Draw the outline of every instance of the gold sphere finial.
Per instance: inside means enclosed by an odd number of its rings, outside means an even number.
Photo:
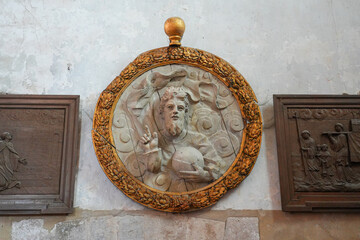
[[[166,20],[164,26],[165,33],[169,36],[170,43],[168,44],[171,46],[180,46],[182,37],[185,30],[185,24],[183,20],[181,18],[177,17],[171,17]]]

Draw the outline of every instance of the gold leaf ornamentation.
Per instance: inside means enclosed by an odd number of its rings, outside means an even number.
[[[169,47],[168,50],[170,60],[177,60],[183,58],[183,54],[184,52],[183,48],[175,47]]]
[[[231,66],[232,65],[230,65],[226,62],[225,61],[220,59],[220,60],[217,61],[217,63],[214,68],[214,71],[220,75],[220,76],[225,77],[229,75],[230,75],[230,74],[233,70]]]
[[[255,138],[261,135],[262,129],[262,124],[261,124],[257,122],[253,122],[255,123],[250,123],[248,127],[245,130],[247,134],[250,138]]]
[[[192,48],[184,47],[183,54],[184,59],[185,59],[189,61],[194,62],[198,61],[199,57],[200,59],[200,54],[197,50]]]
[[[216,64],[217,59],[216,58],[215,56],[209,53],[202,51],[199,50],[199,51],[201,54],[199,61],[200,64],[208,68],[213,68]]]
[[[208,191],[200,191],[196,193],[191,195],[190,201],[193,208],[203,208],[208,206],[209,205],[210,199]]]
[[[153,61],[153,56],[148,54],[142,54],[138,56],[134,61],[134,63],[137,67],[137,68],[141,69],[151,66],[151,65]]]
[[[227,187],[223,181],[217,184],[209,190],[209,195],[211,202],[215,203],[216,202],[227,192]]]
[[[106,89],[106,90],[115,94],[117,94],[123,87],[126,83],[126,81],[125,80],[120,78],[120,76],[117,76],[108,86]]]
[[[131,63],[121,72],[120,77],[126,80],[130,79],[136,74],[137,70],[137,68],[135,64]]]
[[[100,96],[101,101],[99,101],[100,108],[108,109],[112,107],[115,97],[113,93],[111,92],[105,91],[104,90]]]
[[[153,62],[154,63],[158,62],[159,63],[169,60],[168,51],[168,49],[166,48],[158,48],[160,49],[155,49],[150,51],[144,54],[148,54],[152,56]]]
[[[246,118],[250,121],[253,122],[261,119],[260,114],[260,110],[256,102],[252,101],[253,102],[249,102],[244,105],[243,109],[245,117]]]
[[[244,78],[241,74],[236,71],[233,71],[226,79],[230,86],[232,86],[233,89],[239,89],[246,85],[246,82]]]

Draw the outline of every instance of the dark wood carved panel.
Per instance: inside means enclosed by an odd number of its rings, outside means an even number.
[[[62,147],[63,139],[64,135],[65,109],[26,109],[22,108],[16,109],[12,108],[8,109],[4,108],[0,110],[0,133],[3,137],[0,141],[0,175],[2,166],[11,175],[14,180],[8,180],[15,183],[9,183],[10,186],[6,187],[0,183],[0,194],[59,194],[59,187]],[[6,143],[8,138],[6,135],[10,136],[11,140],[7,141],[13,145],[12,150],[7,150]],[[45,148],[43,143],[47,143]],[[9,164],[5,164],[8,160]]]
[[[43,214],[70,213],[72,209],[75,172],[78,156],[78,120],[79,96],[49,96],[27,95],[0,95],[0,102],[0,214]]]
[[[347,211],[360,210],[360,96],[338,95],[274,95],[274,104],[276,124],[282,205],[284,211]]]

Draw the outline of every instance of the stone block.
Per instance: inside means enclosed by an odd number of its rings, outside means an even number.
[[[187,226],[186,239],[191,240],[191,239],[202,240],[209,240],[207,239],[216,240],[222,240],[224,236],[225,227],[225,223],[221,221],[217,221],[198,218],[189,218],[187,222]]]
[[[144,218],[141,216],[126,216],[122,217],[115,217],[113,222],[114,222],[115,227],[116,237],[115,239],[120,240],[140,240],[144,239]]]
[[[260,211],[259,220],[260,220],[261,236],[261,240],[270,240],[274,239],[281,240],[310,240],[314,239],[319,240],[326,240],[330,239],[337,240],[356,240],[360,239],[360,219],[358,213],[311,213],[313,214],[305,213],[288,213],[280,211]]]
[[[12,239],[15,240],[24,240],[28,239],[37,240],[48,240],[50,237],[49,231],[43,228],[44,223],[44,219],[26,219],[28,220],[24,220],[17,222],[13,222],[12,225]]]
[[[104,217],[93,217],[89,219],[86,223],[87,226],[88,224],[88,239],[95,240],[115,240],[120,238],[116,238],[116,231],[117,227],[115,223],[114,218],[113,216],[106,216]]]
[[[151,240],[155,239],[160,240],[184,240],[186,236],[187,218],[181,215],[177,215],[165,214],[167,215],[157,216],[149,215],[145,216],[144,220],[144,230],[145,234],[144,239],[147,240]]]
[[[226,224],[224,240],[258,240],[260,239],[259,234],[258,218],[256,217],[229,217],[226,222]]]
[[[57,224],[56,224],[54,228],[51,231],[51,235],[52,239],[61,240],[87,240],[88,238],[88,225],[86,221],[84,220],[73,220],[69,221],[61,222]]]

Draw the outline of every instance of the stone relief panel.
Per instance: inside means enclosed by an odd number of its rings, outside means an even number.
[[[234,161],[240,149],[245,125],[237,102],[228,88],[214,76],[201,69],[185,65],[174,64],[155,68],[143,74],[133,81],[120,97],[114,109],[111,131],[117,154],[128,171],[139,180],[150,187],[163,191],[176,192],[185,192],[202,188],[222,176]]]
[[[335,108],[323,109],[308,109],[288,109],[289,126],[292,132],[297,135],[298,141],[292,141],[291,148],[292,167],[294,179],[294,185],[295,191],[318,191],[322,192],[331,191],[348,192],[359,191],[360,187],[360,109],[339,109]]]

